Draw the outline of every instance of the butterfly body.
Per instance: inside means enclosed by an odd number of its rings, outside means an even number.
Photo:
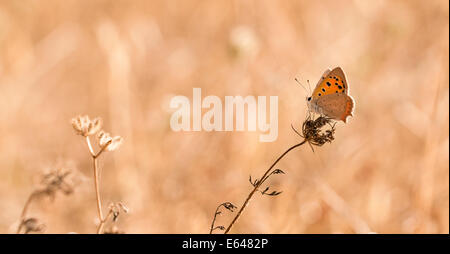
[[[332,70],[326,70],[317,84],[311,96],[307,98],[308,107],[310,111],[321,114],[336,120],[341,120],[345,123],[348,116],[352,116],[355,103],[352,97],[348,93],[349,88],[344,73],[340,67],[337,67]]]

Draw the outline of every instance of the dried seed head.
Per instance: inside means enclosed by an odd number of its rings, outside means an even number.
[[[96,134],[100,130],[102,126],[102,122],[101,118],[96,118],[92,120],[91,121],[87,115],[83,116],[78,116],[72,119],[72,125],[77,134],[85,137]]]
[[[36,192],[49,196],[52,200],[55,196],[56,192],[61,191],[64,195],[69,195],[73,193],[75,184],[73,172],[70,170],[62,168],[58,168],[47,173],[42,176],[41,187]]]
[[[28,218],[30,219],[25,219],[22,223],[21,227],[23,227],[25,231],[24,233],[27,234],[33,232],[43,232],[45,229],[45,224],[39,222],[39,220],[35,218]]]
[[[98,141],[101,148],[106,150],[109,151],[113,151],[117,149],[122,143],[123,142],[123,138],[119,136],[111,137],[110,134],[103,131],[100,131],[98,134]]]
[[[117,204],[123,212],[128,213],[129,212],[129,208],[122,203],[118,202],[120,203],[117,203]]]
[[[222,204],[225,208],[232,212],[234,212],[234,211],[237,207],[230,202],[226,202]]]
[[[334,139],[335,128],[335,124],[332,124],[332,119],[322,116],[314,120],[313,120],[308,117],[303,124],[302,129],[303,136],[311,145],[321,146],[326,143],[331,143]],[[329,125],[331,129],[323,130],[322,129],[325,125]]]
[[[122,212],[127,213],[129,212],[128,206],[127,208],[124,204],[120,203],[122,202],[119,202],[115,203],[111,203],[109,206],[110,213],[112,213],[113,217],[113,222],[115,222],[117,221],[119,216]]]
[[[123,142],[123,138],[119,136],[114,136],[116,137],[112,138],[112,142],[108,145],[106,149],[109,151],[113,151],[119,148],[119,147],[122,143]]]
[[[106,146],[106,145],[112,141],[112,139],[109,133],[107,133],[102,130],[102,131],[99,132],[97,138],[98,136],[99,145],[102,147]]]
[[[121,202],[117,202],[115,203],[111,203],[109,206],[109,210],[117,212],[123,212],[127,213],[129,212],[129,208],[122,203]]]

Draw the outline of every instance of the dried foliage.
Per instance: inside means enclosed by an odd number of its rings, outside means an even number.
[[[209,233],[212,234],[214,230],[225,230],[225,227],[221,225],[217,226],[215,226],[215,221],[216,223],[217,216],[222,214],[222,211],[220,211],[220,208],[223,207],[229,211],[232,212],[234,212],[235,208],[236,209],[238,208],[230,202],[226,202],[221,204],[217,207],[211,224],[210,231]]]
[[[65,195],[69,195],[73,193],[75,185],[72,177],[74,173],[70,170],[63,168],[58,168],[42,175],[40,185],[31,193],[26,202],[23,208],[18,228],[17,229],[17,233],[25,232],[25,234],[33,232],[43,232],[45,229],[45,224],[39,221],[39,219],[33,217],[29,218],[27,215],[27,212],[30,206],[34,201],[38,200],[43,197],[48,197],[52,202],[55,198],[57,193],[61,193]]]
[[[320,116],[316,119],[312,119],[310,113],[302,125],[302,135],[297,132],[293,126],[292,127],[296,134],[303,138],[303,141],[291,147],[280,156],[263,175],[260,179],[252,180],[251,175],[249,178],[249,183],[253,186],[253,190],[249,194],[240,209],[226,229],[222,226],[217,227],[222,230],[225,230],[225,234],[229,232],[236,222],[253,196],[255,192],[259,192],[263,195],[272,196],[277,196],[283,192],[274,190],[270,191],[270,186],[265,187],[263,190],[260,190],[261,185],[271,176],[277,174],[286,174],[282,169],[273,169],[278,162],[288,153],[294,149],[301,146],[306,142],[308,142],[313,150],[314,152],[313,146],[321,146],[326,143],[330,143],[334,140],[335,124],[333,120],[324,116]],[[220,205],[216,210],[211,227],[210,234],[212,233],[215,228],[213,228]],[[324,129],[327,124],[330,128],[328,129]]]
[[[99,234],[103,233],[103,229],[105,224],[112,215],[115,223],[121,211],[128,212],[128,209],[121,203],[114,203],[110,205],[108,214],[104,217],[102,209],[102,204],[100,191],[98,159],[104,151],[114,151],[122,144],[123,138],[119,136],[111,137],[109,133],[104,132],[101,128],[102,122],[101,118],[96,118],[90,121],[88,116],[79,116],[72,119],[72,125],[77,134],[84,136],[91,156],[93,161],[93,167],[95,188],[99,223],[97,230],[98,235]],[[89,136],[97,134],[98,152],[95,152],[90,140]]]

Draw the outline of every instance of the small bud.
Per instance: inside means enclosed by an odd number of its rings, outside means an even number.
[[[275,169],[273,172],[273,174],[285,174],[285,172],[280,169]]]
[[[105,131],[100,131],[98,135],[99,144],[101,148],[106,150],[109,151],[113,151],[117,149],[122,143],[123,142],[123,138],[119,136],[116,136],[112,138],[109,133],[103,132]]]
[[[232,212],[234,212],[234,209],[238,208],[230,202],[226,202],[222,204],[224,207]]]
[[[115,136],[117,137],[112,138],[112,142],[110,143],[106,149],[109,151],[113,151],[117,149],[122,143],[123,142],[123,138],[119,136]]]

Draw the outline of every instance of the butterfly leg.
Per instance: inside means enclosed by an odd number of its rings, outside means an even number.
[[[314,121],[319,118],[322,117],[323,117],[325,116],[321,113],[319,113],[313,112],[313,115],[312,120]],[[318,116],[317,118],[315,117]]]
[[[311,109],[307,109],[307,118],[305,119],[310,120],[314,120],[315,116],[316,113],[312,110]]]

